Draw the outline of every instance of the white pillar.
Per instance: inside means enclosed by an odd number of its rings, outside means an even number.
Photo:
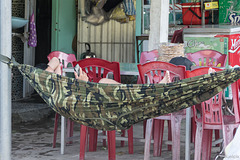
[[[169,18],[169,0],[151,0],[150,17],[150,32],[149,39],[148,50],[150,51],[154,49],[158,49],[158,44],[161,42],[168,42],[168,38]]]
[[[7,64],[0,62],[0,99],[0,152],[0,160],[10,160],[11,158],[11,70],[8,66]],[[11,57],[11,51],[12,41],[11,34],[12,30],[11,17],[12,1],[10,0],[0,0],[0,54],[7,56],[7,57]]]

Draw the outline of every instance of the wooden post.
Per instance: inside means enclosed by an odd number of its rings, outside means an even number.
[[[158,49],[158,44],[161,42],[168,42],[168,36],[169,12],[169,1],[167,0],[153,0],[151,1],[150,18],[150,32],[149,39],[148,50],[150,51],[154,49]]]

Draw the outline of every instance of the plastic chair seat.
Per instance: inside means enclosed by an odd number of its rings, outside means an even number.
[[[235,121],[235,117],[231,115],[224,115],[223,117],[224,125],[234,125],[238,126],[240,124],[236,124]],[[207,129],[220,129],[218,130],[222,129],[222,124],[217,125],[215,124],[204,124],[204,128]],[[199,118],[197,119],[196,120],[197,123],[202,123],[202,118]]]

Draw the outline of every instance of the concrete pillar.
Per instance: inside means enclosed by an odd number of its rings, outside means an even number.
[[[151,0],[150,19],[150,30],[149,41],[148,50],[150,51],[154,49],[158,49],[158,44],[161,42],[168,42],[168,38],[169,18],[169,0]]]
[[[8,66],[7,64],[0,62],[0,99],[0,152],[0,160],[10,160],[11,158],[11,104],[11,70]],[[11,0],[0,0],[0,54],[10,57],[11,57],[11,52],[12,40],[11,36],[12,32],[11,16],[12,2]]]

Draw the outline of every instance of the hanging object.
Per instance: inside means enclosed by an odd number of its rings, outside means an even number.
[[[36,28],[34,16],[34,12],[33,12],[30,18],[29,33],[28,45],[31,47],[36,47],[37,45],[37,41]]]
[[[91,48],[89,43],[85,43],[85,46],[86,52],[82,53],[80,59],[91,58],[96,58],[96,54],[92,52],[91,53]]]
[[[17,63],[14,58],[10,59],[7,57],[0,54],[0,61],[9,65],[10,69],[15,65],[21,73],[49,106],[58,113],[63,116],[81,124],[100,130],[115,130],[128,129],[134,124],[150,118],[178,111],[202,102],[207,100],[215,95],[240,78],[240,67],[234,68],[181,80],[173,83],[161,84],[122,84],[118,85],[114,84],[108,84],[87,82],[45,71],[29,65]]]

